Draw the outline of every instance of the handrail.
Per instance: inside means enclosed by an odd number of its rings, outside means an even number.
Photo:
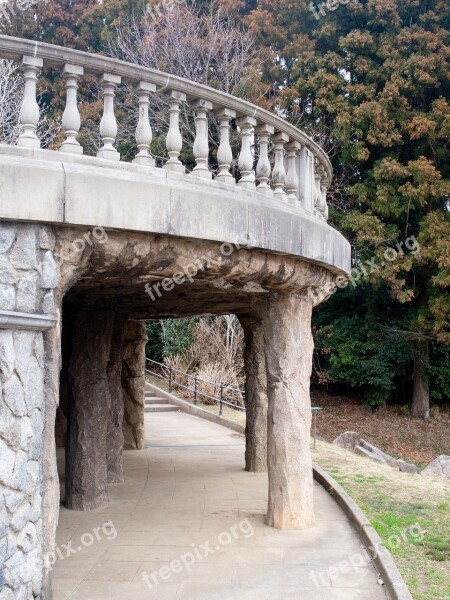
[[[276,132],[286,133],[291,141],[299,142],[302,147],[307,148],[319,162],[325,171],[328,188],[331,183],[333,174],[331,163],[325,151],[307,135],[282,118],[246,101],[196,82],[191,81],[170,74],[105,56],[92,54],[36,41],[0,35],[0,57],[15,60],[22,60],[23,56],[41,57],[46,65],[53,67],[60,67],[66,63],[82,67],[86,72],[101,76],[105,72],[121,77],[126,82],[146,82],[156,85],[158,93],[170,90],[184,94],[189,98],[201,98],[212,103],[214,107],[226,108],[234,111],[240,116],[246,116],[261,122],[274,128]]]
[[[233,392],[238,393],[241,397],[245,397],[245,391],[229,386],[222,382],[218,384],[200,378],[195,374],[190,374],[165,364],[147,358],[145,363],[155,365],[163,370],[168,370],[169,374],[166,376],[153,370],[146,368],[145,371],[150,374],[164,380],[168,383],[168,390],[170,394],[174,386],[182,388],[193,393],[194,397],[193,403],[196,404],[198,395],[215,401],[219,404],[219,414],[222,415],[222,406],[226,405],[236,410],[246,411],[245,408],[224,400],[224,392]],[[204,383],[220,389],[220,397],[212,396],[198,389],[198,383]],[[194,387],[190,387],[179,382],[174,382],[172,377],[173,373],[178,373],[190,379],[194,379]]]

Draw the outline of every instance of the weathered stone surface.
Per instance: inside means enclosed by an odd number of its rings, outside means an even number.
[[[12,331],[0,330],[0,382],[4,382],[10,378],[14,370],[15,358],[14,341]]]
[[[31,504],[27,502],[20,505],[18,509],[15,511],[10,520],[10,525],[11,529],[15,532],[20,532],[25,526],[29,520]]]
[[[8,251],[11,247],[16,239],[16,229],[15,225],[1,220],[0,225],[0,253],[4,253]]]
[[[337,437],[333,442],[333,444],[346,449],[354,451],[357,446],[359,445],[360,441],[360,436],[355,432],[347,431]]]
[[[25,569],[26,563],[24,555],[19,549],[5,562],[5,582],[11,589],[17,590],[23,583],[25,579]],[[16,593],[16,597],[19,597],[20,590]]]
[[[20,532],[17,537],[17,545],[19,549],[26,553],[30,552],[36,545],[37,534],[35,525],[29,521]]]
[[[413,474],[418,474],[421,472],[420,471],[417,466],[411,463],[408,463],[401,459],[396,460],[396,465],[402,473],[403,472]]]
[[[7,489],[5,489],[4,494],[5,504],[9,513],[14,512],[24,499],[24,494]]]
[[[23,312],[28,312],[32,313],[36,311],[37,295],[36,284],[37,286],[38,273],[35,271],[29,271],[27,272],[20,272],[18,286],[17,285],[16,304],[16,310]]]
[[[54,232],[50,228],[41,228],[39,231],[39,245],[41,249],[46,250],[52,250],[53,252],[55,246],[56,240]]]
[[[6,441],[11,449],[16,450],[20,447],[21,439],[21,424],[20,419],[13,414],[5,402],[0,402],[0,437]],[[0,390],[0,398],[1,396],[1,388]]]
[[[109,360],[113,320],[113,313],[100,311],[81,310],[75,314],[74,320],[72,352],[68,374],[69,386],[68,431],[66,450],[66,493],[65,502],[67,507],[73,510],[91,510],[104,505],[109,501],[107,474],[106,444],[110,399],[110,395],[106,371]]]
[[[392,467],[398,469],[403,472],[413,474],[418,474],[419,470],[414,464],[408,463],[400,459],[396,459],[365,440],[360,438],[356,432],[349,431],[342,434],[335,439],[333,443],[334,444],[354,452],[357,454],[378,462],[387,464]]]
[[[42,301],[40,312],[44,314],[50,314],[50,315],[54,314],[56,309],[55,306],[54,295],[53,291],[49,291],[44,294]]]
[[[52,251],[45,251],[44,258],[42,264],[41,275],[41,279],[40,284],[42,288],[47,289],[53,289],[56,287],[58,278],[57,279],[57,275],[56,264],[53,255]]]
[[[123,423],[124,445],[125,449],[142,449],[144,445],[144,428],[145,364],[145,347],[148,340],[145,321],[141,322],[129,320],[127,326],[124,341],[122,359],[122,382],[124,406],[124,419]]]
[[[21,450],[17,452],[15,463],[13,475],[11,481],[11,487],[16,490],[23,491],[21,492],[27,493],[31,492],[30,488],[32,484],[28,471],[28,457],[27,453]]]
[[[14,285],[8,285],[0,284],[0,310],[6,310],[11,311],[15,309],[16,299],[16,289]]]
[[[4,498],[2,493],[0,493],[0,539],[5,538],[6,542],[6,535],[8,531],[9,520],[7,512]],[[4,548],[3,555],[7,554],[6,553],[6,544]]]
[[[108,424],[107,437],[107,453],[108,483],[119,483],[123,481],[123,459],[124,437],[123,432],[124,404],[121,379],[123,346],[128,319],[128,314],[123,315],[115,315],[111,343],[111,348],[110,357],[107,369],[107,375],[110,394],[110,400]]]
[[[424,474],[430,474],[438,476],[446,479],[450,479],[450,456],[446,455],[440,455],[427,466],[423,471]]]
[[[29,417],[22,417],[20,425],[20,445],[21,449],[28,453],[31,447],[33,440],[34,435],[32,427],[31,420]]]
[[[10,259],[11,263],[15,268],[25,270],[37,268],[37,255],[36,232],[36,227],[34,226],[21,225],[17,227],[17,236],[16,241],[10,253]]]
[[[354,450],[355,453],[359,455],[364,456],[371,459],[381,463],[385,463],[386,462],[382,455],[371,451],[362,446],[356,446]]]
[[[43,439],[43,429],[44,425],[42,412],[37,409],[32,413],[31,419],[31,423],[33,432],[33,437],[31,446],[29,451],[29,455],[30,459],[37,460],[41,459],[42,455]]]
[[[15,416],[23,416],[27,414],[27,409],[25,404],[24,391],[21,383],[16,374],[12,374],[10,378],[3,384],[3,397],[5,402]]]
[[[3,564],[6,558],[7,546],[7,538],[5,534],[3,537],[0,537],[0,564]],[[8,523],[6,521],[6,528],[8,527]]]
[[[0,476],[3,504],[0,510],[0,553],[5,575],[5,586],[0,595],[18,600],[29,600],[40,595],[40,589],[36,588],[33,596],[32,581],[42,579],[42,565],[36,557],[41,546],[42,526],[41,477],[43,413],[45,364],[43,346],[43,334],[35,331],[11,330],[0,329]],[[6,286],[0,283],[3,299],[0,303],[0,308],[25,312],[35,312],[39,306],[42,294],[38,285],[44,254],[37,244],[39,226],[25,223],[16,224],[10,223],[6,229],[0,228],[0,245],[3,251],[0,257],[0,279],[8,282]],[[7,516],[7,535],[4,527],[5,511]],[[9,295],[8,303],[4,303],[5,295]],[[9,290],[8,285],[13,286],[13,291]]]
[[[267,524],[280,529],[306,528],[314,525],[315,521],[313,502],[313,476],[310,446],[311,409],[309,389],[312,364],[313,342],[311,328],[312,300],[306,295],[280,295],[271,296],[263,317],[266,362],[268,382],[268,463],[269,491]]]
[[[16,457],[15,452],[0,438],[0,483],[4,484],[5,486],[9,486],[11,481]]]
[[[9,260],[7,256],[0,254],[0,285],[12,285],[14,286],[17,282],[14,268],[11,265]]]
[[[250,472],[267,472],[267,418],[268,410],[267,381],[264,346],[264,335],[262,323],[258,318],[240,318],[245,334],[245,347],[244,358],[246,381],[245,387],[246,395],[246,445],[245,456],[246,470]]]

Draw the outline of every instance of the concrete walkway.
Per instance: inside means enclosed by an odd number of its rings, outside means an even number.
[[[267,491],[267,475],[246,473],[243,469],[244,444],[242,436],[213,423],[182,413],[146,414],[146,431],[148,447],[144,452],[125,452],[126,483],[112,486],[112,502],[106,508],[88,513],[71,512],[62,507],[57,535],[58,550],[63,559],[58,559],[54,567],[54,600],[162,600],[171,599],[194,600],[386,600],[383,588],[377,584],[377,576],[363,552],[359,541],[343,513],[319,485],[315,485],[317,526],[305,531],[276,531],[264,525]]]

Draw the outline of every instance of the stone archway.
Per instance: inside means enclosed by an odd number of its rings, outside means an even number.
[[[20,268],[22,281],[27,280],[35,291],[36,311],[54,313],[55,319],[45,323],[36,318],[28,334],[0,331],[0,351],[3,393],[14,400],[14,372],[18,373],[25,396],[27,385],[42,391],[43,406],[33,427],[40,440],[39,450],[7,448],[14,460],[23,451],[30,466],[41,464],[38,486],[39,498],[30,497],[23,527],[33,524],[34,513],[39,523],[34,548],[40,557],[35,566],[35,584],[45,598],[51,598],[50,566],[41,559],[53,551],[59,506],[59,489],[55,448],[55,419],[60,390],[62,306],[72,314],[71,357],[67,364],[69,396],[68,435],[72,451],[80,457],[69,456],[69,507],[88,510],[108,501],[108,486],[121,478],[122,435],[126,443],[140,448],[139,418],[140,368],[137,360],[145,339],[140,322],[148,318],[180,317],[198,314],[237,313],[246,329],[248,392],[253,401],[247,440],[247,470],[263,470],[266,450],[264,426],[266,409],[269,421],[267,444],[269,482],[268,523],[276,528],[302,528],[313,524],[311,459],[309,453],[309,381],[311,344],[310,321],[312,305],[332,290],[335,274],[322,267],[299,259],[231,245],[222,253],[220,244],[136,233],[109,231],[96,238],[89,229],[10,224],[11,246],[5,253],[11,273]],[[27,356],[40,372],[32,378],[40,384],[32,384],[21,370]],[[125,431],[117,427],[128,404]],[[134,331],[128,339],[125,324],[132,320]],[[17,415],[26,433],[27,415]],[[94,406],[86,401],[94,389]],[[111,395],[111,389],[120,389],[121,395]],[[269,384],[264,392],[265,371]],[[20,298],[20,290],[14,288],[15,297]],[[20,237],[20,253],[16,248]]]

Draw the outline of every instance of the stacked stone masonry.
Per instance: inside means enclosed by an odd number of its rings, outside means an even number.
[[[42,524],[41,467],[45,403],[44,398],[44,334],[40,331],[0,330],[0,560],[4,573],[4,587],[0,595],[3,600],[27,600],[40,597],[43,570],[42,565]],[[54,312],[54,289],[57,283],[57,268],[53,253],[55,238],[50,228],[36,225],[0,223],[0,310],[40,314]]]

